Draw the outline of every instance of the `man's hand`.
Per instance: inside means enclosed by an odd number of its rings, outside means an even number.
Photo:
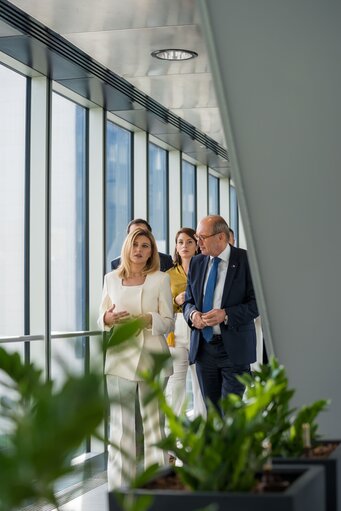
[[[116,307],[115,303],[111,308],[108,309],[104,315],[104,323],[111,328],[114,324],[120,323],[121,321],[126,320],[130,316],[128,312],[127,311],[123,311],[115,313],[114,311]]]
[[[202,321],[204,325],[204,327],[208,326],[212,326],[212,327],[220,324],[224,321],[226,313],[225,309],[213,309],[205,313],[202,313],[201,318]]]
[[[195,328],[198,329],[202,329],[206,326],[202,320],[202,313],[198,311],[196,311],[192,314],[191,319],[192,323]]]

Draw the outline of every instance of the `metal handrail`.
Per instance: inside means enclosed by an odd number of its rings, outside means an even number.
[[[96,331],[84,331],[62,332],[51,332],[51,339],[63,339],[73,337],[87,337],[101,335],[103,332],[95,330]],[[25,335],[21,336],[16,336],[0,337],[0,343],[28,342],[42,340],[46,339],[44,335]]]

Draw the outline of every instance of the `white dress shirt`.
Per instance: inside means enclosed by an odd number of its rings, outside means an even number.
[[[221,260],[218,266],[217,280],[214,292],[213,305],[213,309],[221,309],[222,298],[227,272],[229,262],[230,254],[231,249],[228,243],[226,247],[218,256]],[[205,278],[204,287],[204,294],[205,292],[208,278],[213,262],[213,258],[214,257],[210,256],[210,260],[208,266]],[[221,335],[220,325],[213,326],[213,335]]]

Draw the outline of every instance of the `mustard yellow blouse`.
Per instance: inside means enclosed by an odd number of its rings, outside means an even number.
[[[177,264],[175,266],[167,271],[170,277],[171,290],[173,299],[173,309],[174,313],[182,313],[182,306],[175,303],[175,297],[186,290],[187,282],[187,276],[181,265]],[[175,339],[174,332],[171,332],[167,338],[167,342],[170,347],[175,347]]]
[[[173,308],[175,313],[182,312],[182,307],[175,303],[175,297],[186,290],[187,282],[187,276],[183,269],[182,265],[177,264],[172,268],[167,271],[170,277],[171,290],[173,299]]]

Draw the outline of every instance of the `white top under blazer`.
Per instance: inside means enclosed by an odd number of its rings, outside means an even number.
[[[169,274],[159,271],[147,274],[144,284],[136,286],[124,286],[117,274],[117,269],[105,275],[98,321],[99,327],[104,331],[110,331],[109,327],[104,324],[104,314],[112,305],[116,305],[115,312],[127,310],[131,315],[152,314],[152,326],[148,329],[144,329],[135,337],[119,346],[107,349],[104,373],[117,376],[133,381],[141,381],[142,379],[138,372],[151,368],[151,360],[150,353],[170,352],[164,336],[174,329],[173,306]],[[162,374],[167,377],[173,373],[171,367]]]

